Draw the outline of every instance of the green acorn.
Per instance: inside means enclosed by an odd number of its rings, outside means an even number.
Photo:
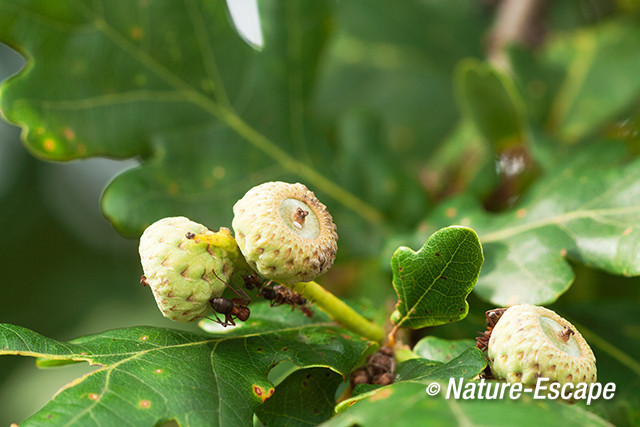
[[[257,186],[248,191],[233,207],[234,217],[232,225],[237,243],[248,264],[265,278],[286,284],[311,281],[331,267],[337,251],[337,232],[331,216],[326,208],[307,187],[299,183],[269,182]]]
[[[210,310],[209,300],[222,294],[233,272],[233,264],[222,249],[218,247],[194,241],[192,235],[209,235],[214,233],[202,225],[183,217],[170,217],[159,220],[146,229],[140,239],[139,252],[144,273],[143,282],[151,287],[157,304],[164,316],[175,321],[186,323],[205,317]],[[221,229],[220,233],[230,234],[229,229]],[[192,238],[187,238],[187,233]]]
[[[556,381],[562,384],[594,383],[597,377],[595,358],[591,349],[583,337],[573,325],[554,312],[543,307],[522,304],[510,307],[502,315],[491,332],[487,353],[491,362],[491,370],[496,378],[506,380],[511,383],[520,382],[526,385],[535,385],[538,378],[549,378],[550,383]]]

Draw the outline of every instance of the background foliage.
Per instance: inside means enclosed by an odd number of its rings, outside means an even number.
[[[597,403],[591,410],[614,424],[640,423],[638,392],[640,385],[640,293],[636,277],[639,267],[640,169],[638,162],[640,35],[637,7],[626,1],[549,1],[532,28],[534,46],[516,45],[507,48],[508,73],[490,61],[489,37],[495,24],[496,5],[491,2],[411,0],[403,4],[362,2],[262,2],[261,14],[265,45],[260,52],[246,44],[231,25],[223,1],[84,2],[0,1],[0,70],[5,77],[15,73],[28,61],[22,72],[3,83],[0,101],[3,116],[23,128],[23,151],[14,128],[0,127],[1,266],[4,270],[0,319],[63,340],[94,332],[140,324],[175,327],[159,316],[147,289],[140,288],[136,242],[118,237],[96,209],[102,188],[113,176],[100,200],[103,215],[125,236],[136,237],[147,224],[167,215],[185,215],[212,228],[230,225],[232,203],[250,187],[265,180],[303,181],[330,207],[341,237],[337,264],[322,282],[333,291],[367,299],[369,306],[383,308],[394,302],[390,258],[398,246],[407,245],[417,251],[437,228],[457,223],[477,230],[486,259],[465,321],[415,333],[408,338],[412,345],[424,334],[471,339],[484,326],[483,311],[494,306],[526,301],[549,305],[574,322],[594,347],[601,381],[616,381],[620,389],[614,401]],[[34,412],[32,392],[43,389],[42,405],[65,380],[51,377],[52,387],[40,387],[45,375],[79,375],[63,370],[34,372],[29,361],[0,358],[0,423],[19,420]],[[260,416],[282,413],[282,404],[271,400]],[[306,374],[298,372],[286,380],[290,391]],[[331,395],[333,378],[329,386],[313,383],[318,394]],[[47,160],[82,160],[62,165],[35,160]],[[404,385],[400,394],[413,392]]]

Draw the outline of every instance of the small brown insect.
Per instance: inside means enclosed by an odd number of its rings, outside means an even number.
[[[225,327],[228,326],[235,326],[234,316],[239,320],[244,322],[250,317],[250,310],[247,306],[251,300],[245,291],[240,288],[236,289],[223,280],[213,271],[213,274],[238,296],[239,298],[230,299],[222,297],[216,297],[209,300],[209,304],[215,312],[225,315],[224,321],[221,321],[214,312],[215,321]]]
[[[271,287],[267,286],[264,287],[260,290],[259,295],[270,301],[270,305],[273,306],[285,304],[291,305],[293,309],[298,308],[308,317],[312,317],[313,313],[309,306],[307,304],[307,300],[297,293],[282,285],[276,285]]]
[[[492,331],[495,326],[501,317],[507,309],[505,308],[496,308],[498,309],[487,310],[485,314],[487,326],[487,330],[480,332],[478,337],[476,339],[476,347],[482,351],[486,351],[488,346]]]
[[[149,286],[149,284],[146,277],[143,275],[142,274],[140,281],[141,285],[144,287]]]
[[[224,321],[221,321],[216,314],[214,314],[217,323],[218,323],[225,327],[230,325],[235,326],[234,316],[241,321],[246,321],[250,315],[250,311],[247,305],[249,301],[241,298],[228,299],[223,297],[218,297],[210,299],[210,304],[214,311],[224,315],[225,317]]]

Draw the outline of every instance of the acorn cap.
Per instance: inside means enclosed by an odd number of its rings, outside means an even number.
[[[195,242],[185,237],[186,233],[203,234],[214,233],[203,226],[184,217],[170,217],[159,220],[146,229],[140,239],[139,251],[146,282],[151,288],[158,306],[164,316],[175,321],[186,323],[206,316],[210,309],[209,300],[222,294],[226,286],[222,279],[227,283],[233,272],[233,264],[226,256],[223,250],[214,246]]]
[[[305,185],[299,183],[269,182],[257,186],[248,191],[233,207],[234,217],[232,225],[237,243],[248,264],[265,278],[287,284],[312,281],[332,266],[337,250],[337,232],[331,216],[325,207]]]
[[[487,354],[492,362],[491,367],[494,376],[499,379],[506,379],[509,383],[519,382],[529,385],[535,385],[539,377],[549,378],[549,382],[570,383],[594,383],[597,378],[595,359],[593,352],[583,337],[573,325],[554,312],[543,307],[522,304],[510,307],[502,315],[493,329],[489,341]]]

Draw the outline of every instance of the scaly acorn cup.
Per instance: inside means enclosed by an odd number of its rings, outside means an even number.
[[[487,351],[493,374],[497,379],[504,379],[511,383],[520,382],[526,385],[535,385],[538,378],[548,378],[550,382],[569,383],[594,383],[597,377],[595,358],[591,349],[583,337],[572,324],[554,312],[543,307],[522,304],[510,307],[502,315],[491,332]]]
[[[337,249],[337,232],[331,216],[325,207],[305,185],[299,183],[269,182],[253,187],[233,206],[234,216],[232,225],[237,243],[248,264],[265,278],[286,284],[311,281],[331,267],[334,261]]]
[[[144,280],[152,289],[157,305],[165,317],[175,321],[186,323],[205,317],[210,310],[209,300],[222,294],[230,277],[233,272],[233,264],[222,249],[216,246],[198,243],[184,236],[188,233],[206,235],[215,234],[204,226],[183,217],[170,217],[159,220],[146,229],[140,239],[139,251],[144,274]],[[221,229],[220,233],[230,234],[229,229]]]

